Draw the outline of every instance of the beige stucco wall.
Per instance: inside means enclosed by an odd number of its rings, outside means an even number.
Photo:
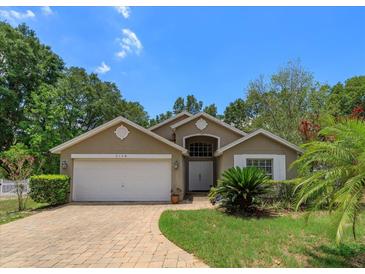
[[[170,126],[176,123],[189,117],[191,117],[185,114],[184,114],[182,116],[178,117],[167,123],[155,129],[151,130],[152,131],[157,134],[171,141],[173,136],[173,132]]]
[[[71,154],[172,154],[171,162],[179,161],[179,168],[175,170],[172,163],[172,187],[173,191],[177,186],[182,190],[181,197],[182,199],[184,192],[184,171],[183,173],[184,166],[182,153],[178,150],[124,123],[119,123],[89,138],[62,151],[60,158],[61,162],[65,160],[68,164],[68,168],[63,170],[60,166],[60,172],[71,177],[71,181],[72,183],[73,165],[73,161],[71,158]],[[130,132],[128,136],[123,140],[118,139],[114,132],[119,125],[124,125]]]
[[[286,155],[286,166],[287,170],[286,175],[287,179],[294,178],[296,175],[296,171],[292,169],[289,169],[290,164],[297,158],[297,151],[294,150],[276,141],[261,134],[258,134],[250,139],[227,150],[219,157],[217,161],[218,175],[220,176],[221,173],[234,165],[234,155],[239,154],[275,154]]]
[[[207,134],[214,135],[220,137],[220,148],[242,137],[243,136],[217,123],[203,117],[208,124],[206,128],[202,130],[198,129],[195,125],[196,121],[200,119],[200,117],[192,120],[185,124],[180,126],[175,129],[176,139],[176,143],[181,146],[183,146],[183,137],[196,134],[203,134],[201,135]]]

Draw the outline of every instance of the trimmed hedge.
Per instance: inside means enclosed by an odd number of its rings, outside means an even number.
[[[67,203],[69,201],[70,185],[70,178],[65,175],[38,175],[36,176],[31,176],[30,181],[30,189],[29,196],[35,201],[41,203],[47,203],[51,205],[55,205]]]

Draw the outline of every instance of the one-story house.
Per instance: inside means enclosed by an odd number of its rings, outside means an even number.
[[[246,133],[204,112],[193,115],[187,112],[182,112],[148,129],[140,126],[123,117],[118,117],[77,137],[51,149],[52,153],[60,154],[60,172],[71,177],[71,201],[169,201],[172,192],[179,194],[182,199],[187,192],[207,191],[214,185],[224,170],[234,166],[257,166],[264,169],[268,176],[275,180],[283,180],[295,177],[295,171],[288,168],[302,151],[299,147],[265,130],[260,129],[250,133]]]

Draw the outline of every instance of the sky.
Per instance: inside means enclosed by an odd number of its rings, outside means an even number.
[[[77,66],[85,68],[89,72],[96,72],[102,80],[115,82],[121,91],[123,98],[141,103],[151,117],[171,109],[176,97],[193,94],[207,105],[214,102],[218,107],[218,112],[222,113],[228,104],[238,98],[245,98],[249,82],[256,79],[261,75],[268,77],[291,60],[300,60],[301,64],[321,83],[334,84],[353,76],[365,74],[365,8],[358,7],[185,7],[0,7],[0,18],[15,26],[23,21],[35,30],[42,43],[49,45],[65,62],[67,66]]]

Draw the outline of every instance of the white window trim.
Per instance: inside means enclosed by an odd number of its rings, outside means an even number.
[[[238,155],[234,155],[234,166],[242,167],[246,167],[247,161],[247,159],[272,159],[272,166],[273,164],[272,171],[273,175],[272,173],[273,180],[286,180],[286,155],[268,154],[242,154]]]
[[[71,158],[74,159],[122,159],[126,158],[131,159],[171,159],[173,155],[169,154],[71,154]]]
[[[261,159],[253,158],[255,159],[249,158],[247,158],[246,161],[246,165],[249,166],[248,163],[250,161],[255,162],[253,161],[257,161],[259,165],[257,166],[256,166],[253,164],[250,166],[260,168],[263,167],[267,175],[269,175],[272,179],[273,177],[273,159],[271,158]],[[270,167],[271,171],[269,174],[266,170],[266,169],[268,166],[266,165],[266,161],[269,161],[270,163]],[[260,163],[260,162],[264,162],[264,164],[262,167]]]

